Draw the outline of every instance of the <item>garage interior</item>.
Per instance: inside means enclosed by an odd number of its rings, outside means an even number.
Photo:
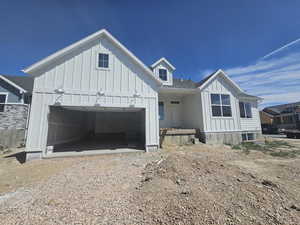
[[[110,108],[100,107],[62,106],[51,106],[48,118],[47,152],[50,148],[53,153],[70,152],[77,152],[101,150],[117,150],[124,149],[145,150],[145,110],[140,108]]]

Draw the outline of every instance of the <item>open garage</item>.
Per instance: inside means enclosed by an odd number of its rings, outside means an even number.
[[[48,118],[48,126],[47,151],[51,151],[53,153],[97,151],[110,152],[108,151],[137,150],[145,150],[145,110],[141,108],[115,108],[71,106],[51,106]]]

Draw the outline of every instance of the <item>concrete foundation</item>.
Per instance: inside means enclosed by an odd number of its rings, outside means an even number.
[[[34,160],[39,159],[43,158],[42,157],[42,152],[26,152],[26,161]]]
[[[196,138],[196,130],[194,129],[161,129],[160,134],[160,146],[163,148],[164,145],[185,145],[197,143]]]
[[[254,134],[254,138],[255,140],[261,138],[262,136],[261,132],[255,131],[247,131],[243,132],[226,132],[222,133],[218,132],[213,133],[206,133],[200,132],[200,137],[199,137],[201,142],[209,144],[228,144],[233,145],[238,144],[242,142],[242,133],[252,133]]]

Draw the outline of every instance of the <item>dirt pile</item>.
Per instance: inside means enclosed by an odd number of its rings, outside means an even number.
[[[243,171],[239,168],[233,165],[226,164],[226,162],[221,160],[210,160],[213,158],[200,157],[194,152],[174,152],[164,158],[147,165],[144,172],[142,181],[135,194],[135,201],[139,203],[139,213],[143,221],[147,221],[147,224],[260,224],[264,225],[269,224],[300,224],[300,214],[296,199],[280,185],[269,180],[263,179],[254,174]]]

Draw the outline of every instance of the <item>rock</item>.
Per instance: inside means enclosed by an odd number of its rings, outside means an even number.
[[[265,186],[274,187],[279,187],[271,181],[267,180],[263,180],[261,183]]]
[[[300,211],[300,207],[296,206],[298,205],[293,204],[293,206],[292,204],[290,208],[296,210],[296,211]]]

